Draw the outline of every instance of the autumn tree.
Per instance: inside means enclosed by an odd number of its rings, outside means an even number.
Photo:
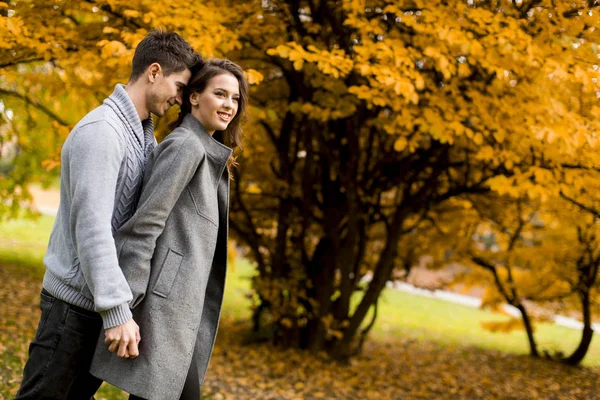
[[[157,3],[120,1],[49,1],[26,0],[0,2],[0,104],[0,218],[15,214],[21,205],[30,200],[27,186],[37,180],[47,185],[58,173],[61,146],[72,127],[86,113],[101,103],[118,82],[126,83],[130,72],[130,65],[135,47],[150,29],[163,27],[182,33],[194,48],[206,55],[222,54],[240,46],[233,35],[220,24],[220,12],[197,2],[166,5]],[[156,121],[161,134],[165,129],[166,121]]]
[[[594,333],[592,325],[592,316],[594,312],[598,313],[599,307],[598,300],[600,293],[600,285],[599,272],[600,266],[599,235],[597,223],[594,219],[589,216],[583,216],[585,223],[580,223],[577,227],[577,235],[576,248],[579,252],[576,261],[576,273],[572,273],[567,282],[570,286],[571,291],[579,302],[583,324],[582,335],[578,346],[572,353],[563,359],[564,362],[573,365],[579,364],[584,358],[591,345]]]
[[[124,81],[134,46],[151,27],[164,26],[178,31],[204,54],[225,55],[245,66],[253,84],[251,122],[246,128],[246,147],[232,187],[231,231],[258,268],[254,282],[257,328],[282,345],[328,351],[334,358],[347,359],[357,350],[365,321],[389,279],[420,251],[433,251],[419,235],[436,226],[446,205],[464,206],[463,197],[468,194],[540,193],[559,190],[559,175],[565,171],[594,173],[597,163],[592,157],[580,166],[575,154],[583,146],[594,147],[597,128],[597,64],[598,6],[593,2],[451,0],[437,4],[425,1],[315,0],[207,1],[202,4],[174,1],[168,5],[122,0],[66,2],[28,1],[0,3],[2,28],[10,35],[3,39],[0,54],[2,100],[15,114],[13,120],[31,121],[36,126],[54,124],[58,144],[84,111],[100,101],[117,81]],[[25,140],[30,131],[17,131],[18,142]],[[31,117],[22,111],[25,104],[33,111]],[[4,174],[3,183],[15,180]]]
[[[573,150],[584,144],[594,144],[597,79],[596,31],[598,23],[596,5],[584,3],[451,1],[433,6],[429,2],[319,1],[272,2],[248,3],[237,21],[243,48],[235,55],[260,71],[266,79],[253,92],[255,130],[247,144],[247,155],[236,178],[235,201],[232,206],[232,228],[257,263],[258,275],[254,283],[258,300],[257,312],[268,312],[272,322],[268,327],[277,342],[316,350],[327,349],[334,357],[344,359],[354,353],[357,333],[399,263],[397,258],[408,251],[398,246],[432,216],[432,210],[450,200],[472,193],[523,191],[532,195],[548,189],[540,181],[560,166],[573,161]],[[366,273],[373,277],[365,284]]]
[[[569,250],[575,253],[576,273],[572,273],[567,280],[579,304],[583,323],[582,337],[579,345],[573,353],[563,360],[570,364],[578,364],[584,358],[591,343],[594,332],[592,326],[593,314],[600,312],[600,241],[599,222],[600,212],[600,204],[598,196],[594,195],[600,187],[600,181],[597,167],[588,161],[597,158],[596,153],[593,149],[586,146],[577,156],[575,164],[569,165],[567,171],[563,171],[561,176],[565,182],[560,186],[559,193],[560,197],[567,202],[568,206],[558,210],[557,214],[562,216],[561,221],[571,229],[576,229],[576,235],[575,246],[569,246]],[[576,218],[566,219],[562,218],[564,210],[569,210]]]
[[[521,315],[522,325],[526,332],[531,356],[539,357],[538,347],[535,341],[532,317],[526,306],[525,300],[530,299],[525,292],[533,293],[539,295],[555,285],[555,281],[538,269],[531,267],[531,257],[540,254],[536,261],[547,267],[547,255],[541,252],[539,246],[535,246],[537,224],[539,224],[536,205],[523,198],[501,200],[488,198],[480,204],[476,204],[473,209],[480,219],[475,224],[472,241],[473,246],[468,252],[468,261],[490,272],[493,290],[489,290],[483,300],[482,306],[497,306],[505,302],[516,308]],[[518,320],[512,319],[502,325],[494,324],[490,328],[508,331],[520,325]]]
[[[495,332],[509,332],[516,329],[525,329],[531,355],[535,357],[548,356],[556,360],[575,365],[582,361],[589,348],[593,334],[592,325],[592,314],[598,311],[598,245],[597,238],[599,226],[595,219],[578,208],[557,197],[544,199],[524,197],[513,198],[506,196],[498,198],[491,194],[471,198],[472,209],[461,212],[460,221],[454,223],[452,234],[463,235],[463,240],[456,241],[454,259],[473,270],[457,275],[453,283],[486,288],[482,300],[482,307],[496,309],[505,304],[511,305],[519,311],[520,317],[513,317],[501,322],[486,322],[483,327]],[[553,354],[545,349],[540,349],[535,339],[535,325],[539,322],[547,322],[554,312],[564,312],[581,316],[583,321],[582,336],[575,349],[566,356],[561,352]]]

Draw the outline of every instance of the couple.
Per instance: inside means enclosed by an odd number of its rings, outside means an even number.
[[[240,66],[226,60],[205,61],[175,32],[152,31],[137,47],[133,58],[131,75],[127,85],[117,85],[112,95],[77,124],[67,139],[62,150],[60,205],[44,260],[46,267],[40,304],[42,313],[35,337],[31,343],[22,383],[16,399],[90,399],[104,380],[130,393],[130,399],[198,399],[216,334],[223,295],[227,258],[229,169],[236,164],[232,152],[241,147],[241,126],[246,118],[248,86]],[[176,102],[181,109],[174,131],[156,147],[151,113],[161,117]]]

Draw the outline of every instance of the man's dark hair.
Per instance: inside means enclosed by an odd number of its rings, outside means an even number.
[[[139,44],[135,51],[132,63],[132,69],[130,77],[130,82],[136,81],[151,64],[158,63],[161,67],[165,76],[175,73],[183,71],[187,68],[191,70],[195,65],[202,62],[202,58],[200,54],[195,52],[191,47],[181,36],[174,32],[159,30],[152,30],[148,34]]]

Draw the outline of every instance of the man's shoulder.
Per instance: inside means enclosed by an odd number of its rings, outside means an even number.
[[[102,127],[105,129],[109,127],[116,133],[118,133],[125,128],[113,109],[103,104],[97,107],[84,116],[76,125],[73,129],[74,132],[85,128]]]
[[[95,148],[99,151],[109,149],[118,149],[118,153],[122,153],[127,145],[123,132],[126,128],[122,127],[118,117],[110,108],[102,105],[91,111],[80,120],[71,131],[63,147],[63,151],[79,151],[83,148]]]

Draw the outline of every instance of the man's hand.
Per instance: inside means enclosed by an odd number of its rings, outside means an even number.
[[[126,358],[134,358],[139,355],[138,344],[141,339],[139,331],[139,327],[136,322],[132,319],[121,325],[111,328],[105,330],[105,343],[109,345],[109,351],[116,353],[119,357]]]

